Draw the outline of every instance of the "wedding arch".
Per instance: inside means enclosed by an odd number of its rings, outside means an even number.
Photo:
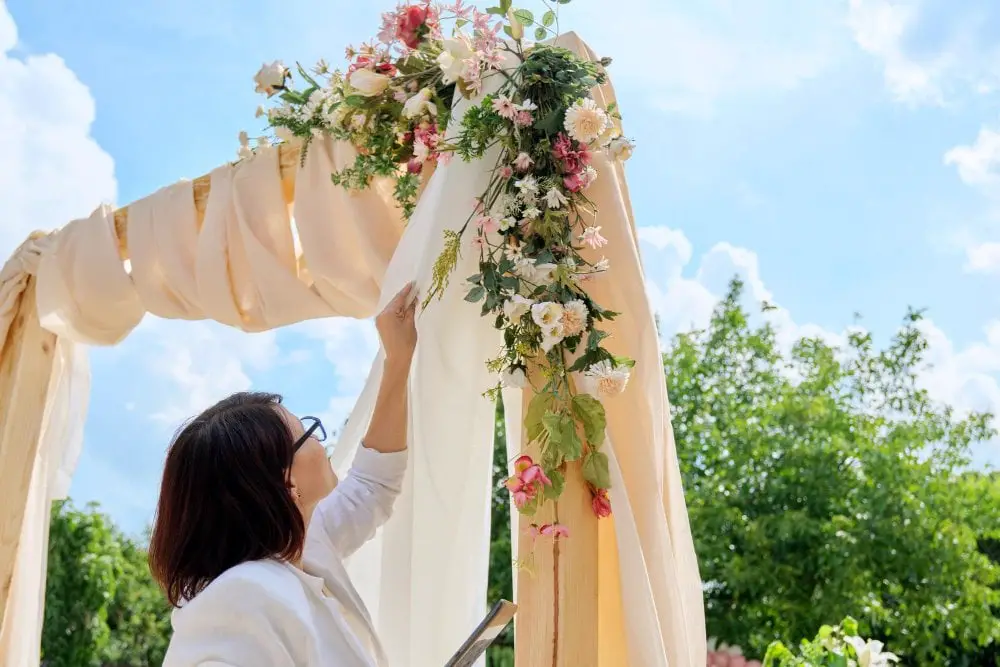
[[[410,384],[410,470],[394,519],[348,564],[395,667],[441,665],[483,616],[488,564],[494,401],[502,396],[506,412],[515,551],[516,657],[518,665],[684,667],[703,664],[706,655],[701,587],[681,486],[653,315],[645,291],[623,162],[631,154],[605,66],[577,35],[558,32],[558,0],[537,16],[504,0],[484,13],[458,2],[452,5],[408,3],[385,15],[378,40],[349,53],[347,71],[265,65],[255,78],[271,137],[241,137],[240,159],[193,181],[181,181],[116,211],[106,205],[52,233],[35,233],[6,261],[0,279],[0,664],[38,665],[49,514],[52,500],[66,493],[81,442],[89,385],[85,346],[118,344],[148,313],[167,318],[215,320],[245,331],[263,331],[319,317],[369,318],[410,279],[427,295],[419,319],[420,337]],[[378,356],[332,461],[340,473],[350,464],[371,414],[382,368]]]

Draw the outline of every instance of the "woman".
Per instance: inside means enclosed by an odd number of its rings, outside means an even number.
[[[317,418],[295,418],[273,394],[242,393],[231,396],[197,416],[178,432],[168,452],[149,552],[151,570],[175,608],[172,618],[174,632],[163,667],[369,667],[385,665],[385,658],[367,610],[347,575],[342,559],[357,550],[389,516],[406,470],[407,382],[416,340],[414,316],[417,296],[410,283],[375,320],[385,353],[383,376],[371,424],[348,477],[338,484],[321,442],[326,433]]]

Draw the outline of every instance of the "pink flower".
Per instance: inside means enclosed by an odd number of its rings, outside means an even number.
[[[486,239],[482,235],[478,235],[473,236],[471,243],[473,249],[483,251],[486,247]]]
[[[523,455],[516,459],[513,467],[516,474],[520,474],[529,468],[534,464],[533,459],[527,455]]]
[[[505,96],[501,96],[493,100],[492,107],[495,112],[502,117],[509,120],[513,120],[518,112],[516,106],[512,100]]]
[[[565,526],[556,522],[555,524],[544,524],[540,526],[535,524],[531,524],[530,528],[532,536],[536,538],[540,536],[551,537],[555,539],[569,537],[569,529]]]
[[[578,172],[574,174],[564,177],[563,184],[566,189],[572,192],[578,192],[584,188],[584,178],[583,174]]]
[[[732,655],[729,660],[729,667],[747,667],[747,661],[745,657],[741,655]]]
[[[513,175],[513,169],[509,166],[505,166],[500,169],[500,177],[504,179],[510,179]]]
[[[482,216],[477,219],[477,225],[480,231],[484,234],[498,232],[500,224],[498,220],[492,216],[486,215],[488,216]]]
[[[402,90],[396,90],[393,94],[393,99],[398,102],[404,102],[409,98],[406,92]]]
[[[516,476],[512,476],[506,480],[505,484],[508,490],[513,493],[519,492],[523,489],[524,485],[520,478]]]
[[[539,482],[543,485],[550,486],[552,483],[539,465],[535,464],[526,469],[520,476],[520,478],[525,485],[531,485]]]
[[[454,18],[467,18],[470,12],[474,8],[464,5],[463,0],[457,0],[453,5],[445,5],[444,9],[454,14]]]
[[[521,172],[527,172],[535,162],[533,160],[527,152],[520,152],[513,162],[515,168]]]
[[[514,120],[516,126],[521,127],[527,127],[532,125],[534,121],[532,113],[526,110],[523,110],[518,112]]]
[[[526,493],[522,491],[518,492],[514,492],[512,496],[514,503],[517,509],[523,509],[530,501],[532,497]]]
[[[450,152],[441,152],[437,154],[438,162],[442,165],[446,165],[450,163],[454,156],[454,154]]]
[[[408,173],[413,174],[419,174],[422,170],[423,162],[417,158],[413,156],[407,163],[407,169]]]
[[[606,518],[612,514],[612,510],[609,497],[606,489],[597,489],[594,493],[592,501],[592,508],[595,514],[599,518]]]
[[[563,173],[571,175],[579,172],[591,163],[592,155],[587,146],[574,141],[564,133],[559,133],[553,145],[552,153],[554,158],[559,161]]]
[[[396,15],[396,35],[408,48],[413,49],[417,48],[430,27],[428,23],[428,6],[411,5],[399,9]]]
[[[608,240],[600,234],[601,226],[591,227],[586,228],[583,234],[579,237],[582,242],[593,249],[597,249],[603,247],[608,244]]]

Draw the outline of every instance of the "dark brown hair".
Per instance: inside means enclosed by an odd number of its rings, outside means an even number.
[[[149,550],[150,569],[174,607],[192,598],[226,570],[242,562],[272,558],[294,560],[301,556],[305,534],[304,520],[291,495],[289,475],[293,456],[293,436],[277,408],[282,398],[275,394],[244,392],[226,398],[191,420],[177,432],[168,450]]]

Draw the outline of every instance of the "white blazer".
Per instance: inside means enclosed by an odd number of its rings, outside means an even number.
[[[407,464],[407,452],[384,454],[360,447],[348,476],[318,505],[308,528],[302,570],[274,559],[242,563],[227,570],[190,601],[172,612],[173,635],[162,667],[383,667],[387,664],[368,611],[349,578],[343,560],[371,538],[378,527],[389,518],[394,501],[401,491]]]

